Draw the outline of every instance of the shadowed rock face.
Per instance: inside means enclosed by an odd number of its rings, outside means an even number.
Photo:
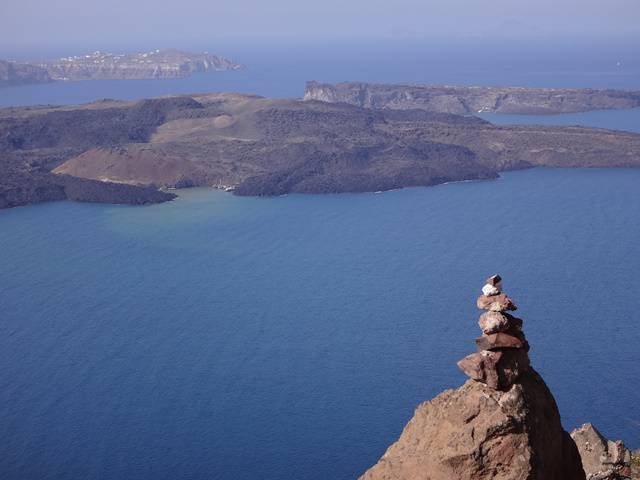
[[[343,104],[267,98],[234,94],[209,94],[205,95],[167,97],[136,102],[103,101],[79,106],[0,109],[0,174],[0,193],[24,187],[23,202],[29,203],[30,181],[48,181],[40,174],[53,173],[103,182],[164,187],[212,186],[234,188],[237,195],[277,195],[289,193],[329,193],[379,191],[411,186],[427,186],[454,181],[496,178],[501,170],[539,166],[640,166],[640,134],[575,127],[495,126],[478,118],[416,110],[374,110]],[[15,179],[10,186],[4,179],[10,176]],[[44,196],[31,196],[33,202]]]
[[[416,109],[457,114],[467,114],[479,112],[487,112],[507,114],[551,114],[581,112],[602,109],[620,109],[640,107],[640,91],[601,90],[591,89],[562,89],[542,88],[445,86],[410,84],[373,84],[354,82],[339,83],[334,85],[308,81],[303,99],[337,103],[346,103],[368,108]]]
[[[470,379],[459,389],[445,391],[432,400],[420,405],[398,439],[372,468],[362,476],[361,480],[570,480],[585,479],[577,449],[570,437],[562,428],[557,407],[552,395],[542,379],[534,370],[529,370],[507,391],[495,390],[482,383]]]

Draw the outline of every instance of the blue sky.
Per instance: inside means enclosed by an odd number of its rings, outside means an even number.
[[[169,45],[202,44],[214,42],[313,42],[352,39],[420,39],[436,37],[469,38],[525,38],[586,37],[596,39],[640,37],[640,0],[384,0],[327,0],[310,2],[302,0],[102,0],[0,0],[0,16],[3,27],[0,31],[0,49],[70,46],[125,45]]]

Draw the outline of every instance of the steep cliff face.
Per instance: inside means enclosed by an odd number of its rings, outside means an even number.
[[[45,69],[35,66],[0,60],[0,87],[45,83],[53,81]]]
[[[603,109],[620,109],[640,107],[640,91],[628,91],[585,89],[564,89],[509,87],[486,87],[444,86],[409,84],[374,84],[351,82],[333,84],[320,84],[314,81],[308,81],[303,99],[337,103],[346,103],[367,108],[416,109],[457,114],[467,114],[481,112],[487,112],[509,114],[550,114],[580,112]]]
[[[458,389],[445,391],[434,399],[420,405],[400,436],[375,465],[362,476],[361,480],[580,480],[586,479],[576,444],[562,427],[559,412],[553,396],[540,376],[530,367],[527,353],[529,347],[522,331],[522,321],[506,313],[516,309],[515,303],[502,292],[502,279],[496,275],[489,278],[477,303],[478,307],[487,311],[478,322],[484,334],[476,340],[478,352],[465,357],[458,365],[471,379]]]

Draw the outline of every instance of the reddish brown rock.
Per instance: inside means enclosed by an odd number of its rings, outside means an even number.
[[[592,424],[588,423],[572,432],[571,436],[577,447],[581,457],[582,465],[588,480],[619,480],[631,478],[631,454],[622,441],[613,441],[606,439]]]
[[[504,332],[500,332],[515,337],[521,341],[523,345],[524,350],[527,352],[530,350],[530,346],[527,340],[523,331],[518,328],[513,328]]]
[[[528,370],[530,365],[528,356],[525,350],[521,349],[507,349],[496,351],[482,351],[469,355],[458,362],[459,368],[468,376],[472,379],[486,384],[494,389],[507,390],[519,377],[519,376]]]
[[[506,294],[502,293],[501,294],[489,296],[482,295],[478,297],[477,301],[477,305],[479,309],[481,309],[496,312],[512,311],[517,310],[517,306]]]
[[[541,377],[532,369],[507,391],[495,390],[481,383],[470,380],[458,389],[445,391],[432,400],[420,405],[398,439],[371,469],[362,476],[360,480],[586,480],[575,444],[562,428],[557,407],[553,397]]]
[[[487,350],[494,350],[502,348],[524,348],[525,346],[523,339],[504,333],[497,333],[489,335],[484,335],[476,339],[476,343],[478,351]]]
[[[523,321],[506,313],[489,311],[481,315],[478,322],[479,325],[484,334],[491,334],[500,332],[504,332],[508,330],[516,329],[520,330],[522,327]]]

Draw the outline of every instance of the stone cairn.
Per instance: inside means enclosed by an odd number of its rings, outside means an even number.
[[[478,324],[484,334],[476,339],[477,352],[467,356],[458,362],[459,368],[472,379],[486,384],[495,390],[506,390],[517,381],[520,375],[529,370],[530,364],[528,354],[529,346],[522,331],[522,320],[511,315],[506,312],[517,310],[516,304],[502,291],[502,278],[498,275],[493,275],[487,280],[477,301],[478,308],[487,311],[480,316]]]

